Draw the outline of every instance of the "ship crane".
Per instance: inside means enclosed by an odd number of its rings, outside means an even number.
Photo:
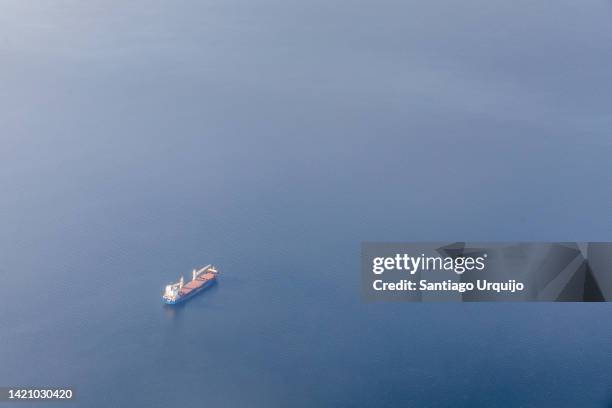
[[[165,291],[162,297],[165,304],[175,304],[184,301],[207,287],[208,287],[216,282],[218,271],[213,265],[209,264],[199,269],[196,268],[192,269],[192,279],[186,284],[182,275],[181,276],[178,282],[169,284],[165,287]]]

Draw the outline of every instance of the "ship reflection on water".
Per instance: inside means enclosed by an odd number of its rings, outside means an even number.
[[[164,314],[166,318],[170,319],[174,319],[180,314],[180,310],[186,305],[182,304],[179,304],[181,305],[174,305],[172,306],[168,305],[164,305]]]

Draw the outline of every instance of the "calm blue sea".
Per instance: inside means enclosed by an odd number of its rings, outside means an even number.
[[[364,304],[360,297],[359,249],[362,241],[612,240],[612,4],[604,1],[328,1],[266,0],[31,2],[0,0],[0,386],[40,385],[75,386],[78,407],[612,407],[612,306],[603,304]],[[164,285],[209,262],[221,269],[220,283],[180,308],[163,307],[160,298]]]

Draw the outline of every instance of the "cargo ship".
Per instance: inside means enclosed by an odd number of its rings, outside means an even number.
[[[212,265],[208,265],[197,270],[193,268],[192,275],[192,280],[185,285],[183,275],[178,282],[167,285],[164,292],[162,299],[164,303],[171,305],[177,304],[185,301],[202,291],[206,288],[212,286],[216,281],[218,273],[217,269]]]

